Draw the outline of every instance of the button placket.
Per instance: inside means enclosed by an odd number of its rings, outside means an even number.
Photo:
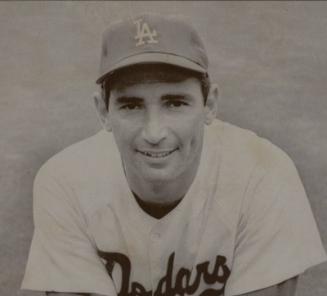
[[[162,241],[162,235],[159,230],[154,227],[151,232],[150,237],[150,241],[151,243],[149,247],[150,260],[151,274],[151,279],[153,290],[154,291],[155,290],[159,280],[162,268],[161,263],[161,256],[162,256],[161,252],[162,246],[161,247]]]

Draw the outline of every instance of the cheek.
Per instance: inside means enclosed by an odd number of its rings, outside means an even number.
[[[131,145],[133,144],[133,141],[135,137],[136,132],[135,130],[135,126],[134,126],[130,124],[126,121],[113,118],[111,125],[113,134],[118,147],[121,152],[128,150]]]
[[[204,125],[203,118],[202,114],[199,114],[198,116],[190,118],[187,120],[185,120],[183,125],[180,125],[179,133],[181,140],[183,144],[187,150],[193,150],[191,151],[197,150],[200,145],[201,147],[203,134]]]
[[[194,134],[192,138],[190,143],[191,149],[194,152],[198,152],[202,146],[203,136],[203,131],[204,127],[203,125],[199,125],[195,128],[194,129]]]

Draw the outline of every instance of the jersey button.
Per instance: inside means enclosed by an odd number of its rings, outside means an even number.
[[[155,233],[152,234],[152,238],[155,240],[159,240],[160,238],[160,233],[155,232]]]

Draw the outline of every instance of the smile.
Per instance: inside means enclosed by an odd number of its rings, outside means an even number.
[[[176,151],[178,149],[172,149],[174,150],[166,151],[143,151],[137,150],[137,152],[142,153],[140,154],[144,155],[148,157],[157,158],[162,158],[166,157]]]

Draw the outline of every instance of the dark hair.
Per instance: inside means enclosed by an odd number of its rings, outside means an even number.
[[[143,82],[181,82],[189,78],[194,78],[198,79],[201,85],[201,89],[204,100],[204,105],[206,102],[210,87],[210,80],[208,74],[194,71],[188,69],[166,64],[140,64],[138,65],[134,65],[117,70],[112,73],[106,78],[102,84],[102,89],[107,109],[109,105],[110,89],[120,89]]]

